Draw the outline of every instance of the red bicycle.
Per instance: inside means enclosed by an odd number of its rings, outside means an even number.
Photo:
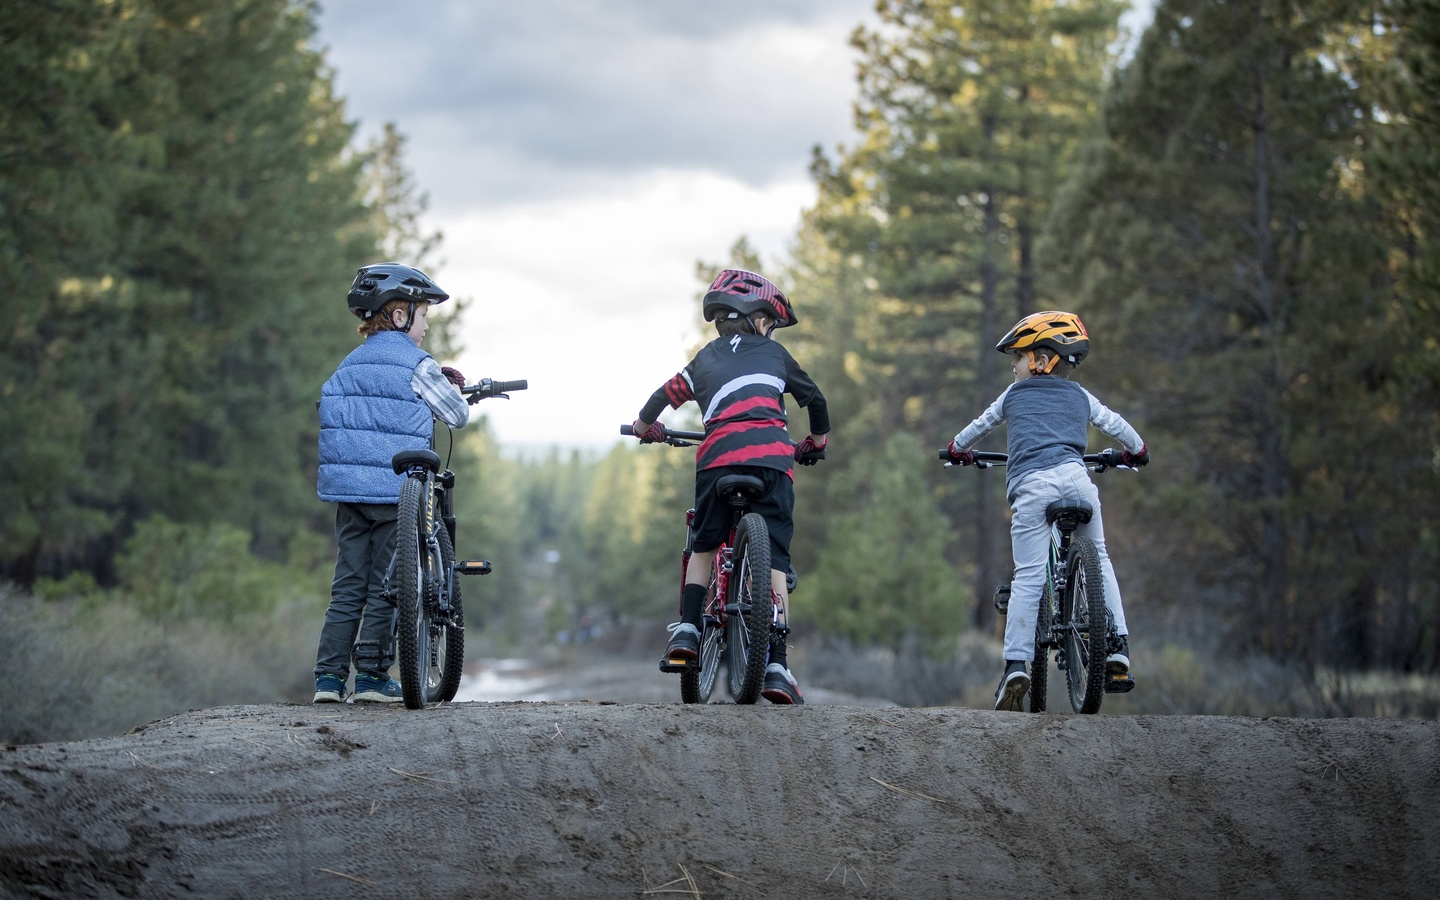
[[[739,704],[755,704],[759,698],[768,661],[772,635],[783,639],[789,632],[784,606],[778,594],[771,589],[770,535],[764,518],[749,508],[765,489],[760,479],[736,472],[720,478],[714,490],[730,511],[727,535],[715,555],[703,611],[699,653],[695,659],[661,658],[659,670],[681,675],[681,700],[686,703],[708,703],[715,685],[721,658],[725,659],[730,696]],[[683,590],[693,549],[695,509],[686,511],[687,538],[682,554],[681,583]],[[705,438],[704,433],[666,430],[664,444],[690,448]],[[621,435],[634,436],[631,425],[621,425]],[[817,450],[813,457],[823,458],[824,450]],[[793,590],[793,575],[786,578]]]

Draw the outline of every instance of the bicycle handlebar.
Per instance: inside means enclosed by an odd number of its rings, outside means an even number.
[[[704,432],[693,432],[673,430],[666,427],[663,442],[671,446],[684,447],[695,446],[695,442],[702,441],[705,437]],[[816,462],[826,458],[826,448],[819,448],[799,457],[795,460],[803,465],[812,465]],[[620,427],[620,435],[634,437],[633,425],[623,423]]]
[[[706,435],[702,432],[696,432],[680,431],[666,428],[664,443],[674,446],[680,447],[695,446],[694,442],[702,441]],[[620,425],[620,433],[624,436],[635,436],[633,426],[629,424]]]
[[[1115,448],[1108,448],[1094,454],[1085,454],[1082,458],[1085,465],[1097,473],[1105,471],[1110,468],[1119,468],[1134,469],[1135,467],[1123,464],[1123,451]],[[997,465],[1004,465],[1008,463],[1008,453],[975,451],[973,466],[982,469]],[[943,448],[938,451],[938,458],[946,462],[947,466],[966,465],[962,463],[958,464],[951,459],[948,448]]]
[[[993,465],[1004,465],[1008,459],[1008,454],[1004,453],[984,451],[974,451],[975,464],[976,468],[987,468]],[[955,465],[950,456],[948,448],[943,448],[938,451],[938,458],[950,464]]]
[[[508,399],[508,392],[528,389],[528,380],[500,381],[485,378],[478,383],[460,388],[461,393],[467,397],[467,402],[473,404],[484,398],[503,398]]]

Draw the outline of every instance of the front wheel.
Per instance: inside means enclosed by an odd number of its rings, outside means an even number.
[[[733,567],[728,584],[727,613],[727,639],[730,691],[737,704],[752,704],[758,701],[768,660],[770,633],[774,618],[774,604],[771,593],[771,570],[768,528],[760,514],[750,513],[742,517],[736,528],[732,559]]]
[[[1088,538],[1075,537],[1070,548],[1067,567],[1068,584],[1061,598],[1061,625],[1063,629],[1066,677],[1072,707],[1077,713],[1092,714],[1099,710],[1103,694],[1107,650],[1106,633],[1106,612],[1103,578],[1095,547]]]
[[[440,526],[438,533],[441,570],[437,573],[440,586],[448,585],[448,597],[451,610],[447,619],[432,621],[431,631],[436,643],[431,649],[432,667],[438,667],[438,688],[434,699],[441,702],[451,701],[457,693],[464,665],[464,621],[460,582],[454,570],[454,551],[448,529]]]
[[[1039,602],[1037,620],[1035,646],[1031,668],[1031,686],[1029,694],[1029,711],[1033,713],[1044,712],[1047,704],[1049,643],[1050,637],[1054,591],[1048,579]]]
[[[687,668],[681,672],[681,685],[682,701],[686,703],[707,703],[713,691],[719,666],[723,641],[723,631],[719,623],[707,617],[701,641],[697,668]]]

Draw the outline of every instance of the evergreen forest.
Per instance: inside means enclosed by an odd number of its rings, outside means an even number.
[[[810,676],[921,706],[960,702],[972,667],[984,695],[999,667],[992,591],[1011,565],[1002,474],[942,468],[934,452],[998,396],[1011,377],[993,343],[1021,315],[1057,307],[1081,314],[1093,351],[1075,377],[1146,436],[1153,462],[1143,471],[1099,475],[1107,529],[1151,696],[1116,711],[1317,715],[1437,714],[1440,615],[1440,0],[1156,0],[1152,24],[1122,53],[1122,0],[876,0],[880,27],[855,29],[854,139],[809,160],[817,194],[783,259],[759,259],[741,234],[725,259],[696,261],[696,296],[721,265],[755,266],[779,283],[805,312],[781,338],[825,390],[836,427],[827,463],[798,473],[793,624]],[[305,699],[333,561],[333,509],[314,499],[318,387],[358,339],[339,297],[359,265],[388,257],[433,262],[444,237],[425,230],[426,191],[405,168],[405,137],[392,126],[362,144],[315,37],[315,7],[301,0],[25,0],[0,6],[0,306],[0,621],[19,674],[0,690],[0,738],[25,741],[108,734],[189,705]],[[620,443],[607,453],[508,454],[483,423],[436,440],[461,482],[461,539],[498,563],[466,608],[472,656],[553,643],[580,622],[670,621],[694,463],[688,454]],[[442,359],[467,309],[463,299],[438,312],[426,348]],[[1418,698],[1366,704],[1361,694],[1376,679]]]

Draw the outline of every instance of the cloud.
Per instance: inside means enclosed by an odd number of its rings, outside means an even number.
[[[758,189],[722,176],[670,171],[649,177],[619,193],[582,200],[550,200],[472,213],[449,223],[446,241],[448,264],[436,277],[444,288],[472,299],[461,328],[460,369],[473,377],[531,378],[532,391],[490,414],[497,434],[508,443],[566,442],[585,446],[614,441],[620,423],[629,422],[652,391],[684,365],[702,337],[695,261],[721,262],[724,249],[743,233],[773,261],[791,236],[800,210],[814,201],[814,187],[803,180]]]
[[[320,36],[344,96],[365,99],[350,105],[370,133],[392,120],[411,138],[410,156],[417,172],[425,173],[436,209],[573,193],[604,179],[656,168],[712,170],[753,185],[803,177],[812,145],[832,147],[850,134],[855,58],[846,41],[855,24],[872,16],[870,0],[791,0],[787,2],[668,3],[649,0],[501,3],[448,0],[417,5],[377,0],[336,0],[322,7]]]
[[[473,300],[459,328],[464,350],[455,362],[470,378],[530,379],[530,391],[479,407],[507,446],[552,443],[591,447],[612,442],[654,389],[684,365],[702,337],[695,262],[722,262],[734,239],[744,234],[770,263],[779,258],[816,192],[806,173],[811,149],[817,142],[829,149],[851,138],[855,59],[847,38],[857,23],[873,20],[872,0],[729,0],[719,3],[654,0],[442,0],[405,4],[384,0],[331,0],[322,6],[319,35],[350,115],[372,136],[389,120],[408,138],[407,163],[432,204],[425,226],[444,230],[443,264],[430,273],[450,292]]]

